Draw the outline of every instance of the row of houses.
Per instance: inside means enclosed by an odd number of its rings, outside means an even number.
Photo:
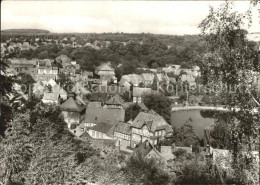
[[[54,60],[46,59],[41,60],[39,59],[31,59],[33,60],[21,59],[20,59],[15,58],[7,60],[9,61],[10,69],[14,69],[13,70],[9,72],[14,74],[12,75],[16,75],[19,73],[26,73],[31,75],[35,80],[36,81],[47,81],[51,79],[56,80],[58,79],[58,74],[61,73],[72,76],[76,76],[76,71],[80,69],[80,66],[75,61],[71,61],[66,55],[61,55]]]
[[[12,53],[28,50],[35,50],[37,47],[37,45],[33,45],[28,42],[23,41],[25,42],[20,43],[22,42],[14,43],[16,42],[9,42],[8,44],[6,43],[1,43],[1,52],[5,52]]]
[[[158,139],[162,138],[169,135],[172,131],[171,127],[162,117],[152,110],[148,111],[147,107],[142,103],[138,103],[142,109],[142,110],[134,120],[128,120],[128,122],[125,122],[125,109],[135,102],[125,102],[118,93],[114,92],[113,96],[107,92],[100,95],[102,96],[93,97],[87,102],[81,101],[77,96],[68,98],[65,102],[60,105],[65,120],[68,124],[68,126],[73,133],[80,137],[85,131],[90,138],[99,139],[117,139],[123,142],[126,147],[135,147],[139,143],[148,140],[155,145],[158,143]]]
[[[141,86],[150,87],[154,82],[159,83],[160,83],[164,82],[166,85],[170,83],[182,82],[186,82],[191,86],[196,86],[196,79],[193,75],[184,73],[182,74],[177,78],[168,76],[167,73],[143,73],[139,75],[137,74],[133,74],[123,75],[118,83],[121,86],[123,86],[127,89],[125,90],[130,90],[130,88],[132,85],[136,87]]]
[[[197,77],[201,75],[201,71],[199,66],[193,66],[190,68],[183,68],[179,65],[173,64],[166,64],[166,66],[161,68],[154,69],[148,68],[136,68],[140,70],[149,72],[154,73],[161,73],[163,72],[168,74],[170,73],[176,75],[180,75],[181,73],[185,73],[192,76]]]

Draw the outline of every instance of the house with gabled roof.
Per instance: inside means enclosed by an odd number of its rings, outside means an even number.
[[[110,107],[111,108],[115,107],[113,108],[118,108],[122,107],[125,101],[124,102],[123,98],[119,97],[121,96],[117,94],[112,97],[107,101],[106,100],[106,105]]]
[[[42,102],[46,104],[54,104],[58,105],[59,103],[59,98],[60,98],[59,94],[55,93],[45,92],[43,98],[42,97]]]
[[[173,160],[177,157],[173,154],[171,146],[165,146],[155,147],[150,141],[146,140],[142,143],[139,143],[134,150],[135,151],[131,154],[134,155],[141,155],[142,158],[147,159],[155,159],[159,161],[162,161],[167,162],[171,160]]]
[[[60,97],[62,100],[66,100],[68,96],[68,93],[62,88],[60,88],[59,91]]]
[[[114,125],[118,123],[119,122],[123,122],[125,117],[125,110],[121,108],[112,108],[94,107],[87,107],[85,117],[84,124],[82,125],[81,126],[85,128],[88,128],[93,126],[99,123],[103,123],[101,122],[112,124],[110,125]]]
[[[87,140],[88,141],[92,139],[92,138],[87,131],[83,132],[79,137],[81,139],[86,141]]]
[[[94,139],[107,139],[112,140],[113,138],[113,125],[106,123],[102,122],[100,123],[99,123],[92,127],[90,127],[88,131],[87,131],[90,136]]]
[[[131,138],[131,125],[130,123],[120,122],[116,124],[113,129],[113,134],[114,138],[118,140],[119,142],[119,146],[123,148],[128,148],[126,147],[130,146]]]
[[[10,63],[10,68],[16,69],[14,70],[19,73],[24,73],[31,74],[30,72],[33,70],[37,71],[36,70],[36,66],[37,60],[33,59],[34,60],[28,60],[23,58],[19,59],[21,58],[15,58],[11,59],[8,59],[8,60]]]
[[[150,158],[154,159],[163,160],[163,158],[160,152],[147,140],[144,141],[144,142],[137,145],[132,155],[136,155],[136,156],[140,155],[143,157],[141,158],[148,159],[152,159]]]
[[[137,116],[133,121],[131,125],[132,136],[131,147],[135,147],[138,143],[142,143],[146,140],[150,141],[153,145],[157,145],[158,141],[159,140],[167,136],[171,135],[172,131],[173,131],[171,126],[166,122],[164,118],[151,109],[149,112],[140,112]]]
[[[56,80],[58,77],[58,69],[57,67],[52,65],[52,60],[46,59],[42,60],[38,60],[37,66],[38,72],[37,70],[37,75],[36,80],[39,81],[39,80],[42,81],[49,81],[51,79]]]
[[[149,110],[145,104],[143,103],[136,103],[130,102],[126,102],[123,104],[123,108],[126,109],[132,105],[136,104],[140,107],[142,111],[149,111]]]
[[[91,96],[89,100],[91,102],[95,102],[101,105],[103,105],[107,100],[107,98],[106,93],[94,92],[90,94],[92,95]]]
[[[131,85],[126,79],[122,78],[121,79],[118,83],[120,87],[121,85],[123,87],[125,92],[130,92],[131,86]]]
[[[62,70],[61,68],[61,72],[67,75],[74,76],[75,76],[76,70],[76,66],[72,64],[68,63],[70,64],[64,64]]]
[[[105,63],[104,63],[99,66],[95,69],[95,73],[98,75],[115,75],[114,69],[111,67],[111,63],[109,62]]]
[[[103,85],[107,85],[107,82],[112,81],[114,82],[115,80],[115,69],[111,67],[111,63],[109,62],[105,63],[104,63],[97,67],[96,66],[95,73],[95,74],[100,76],[100,79]]]
[[[68,126],[70,129],[72,124],[78,125],[82,123],[84,121],[85,117],[86,105],[82,102],[76,98],[70,97],[69,99],[65,101],[61,106],[60,104],[60,108],[64,117],[65,122],[69,123],[68,124]]]
[[[56,58],[55,60],[59,63],[63,65],[68,64],[70,64],[70,59],[65,55],[61,55],[57,57]]]
[[[142,76],[137,74],[127,74],[129,75],[124,75],[122,76],[120,82],[119,80],[119,84],[122,84],[124,81],[125,80],[130,84],[131,84],[136,87],[140,86],[139,85],[143,80]]]

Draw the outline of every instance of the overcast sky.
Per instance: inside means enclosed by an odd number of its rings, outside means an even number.
[[[45,29],[54,32],[99,32],[97,33],[108,32],[146,33],[173,34],[181,35],[186,34],[198,34],[199,32],[198,25],[208,13],[209,5],[217,7],[222,3],[218,2],[203,1],[201,2],[195,1],[185,2],[151,1],[95,1],[41,1],[3,1],[1,4],[1,29],[22,28],[32,28]],[[259,13],[254,7],[253,16],[253,26],[248,30],[251,32],[260,32],[259,19]],[[246,11],[249,7],[249,2],[243,2],[239,1],[234,3],[235,5],[235,9],[242,13]]]

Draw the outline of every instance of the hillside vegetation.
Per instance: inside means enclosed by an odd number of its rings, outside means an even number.
[[[29,33],[34,34],[40,33],[43,34],[50,33],[50,31],[41,29],[7,29],[5,30],[1,30],[2,34],[31,34]]]

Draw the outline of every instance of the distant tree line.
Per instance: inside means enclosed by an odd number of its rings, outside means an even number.
[[[31,58],[41,58],[39,59],[48,58],[53,59],[61,54],[64,54],[78,62],[83,70],[93,70],[95,66],[96,66],[103,62],[110,61],[115,68],[119,64],[123,64],[121,68],[117,71],[119,76],[135,72],[137,67],[147,67],[152,68],[163,67],[167,64],[179,64],[183,67],[191,67],[196,61],[196,56],[202,54],[205,50],[205,43],[203,37],[195,35],[176,36],[166,35],[142,34],[107,33],[102,34],[51,34],[39,35],[39,36],[31,34],[25,35],[5,35],[1,36],[3,42],[10,39],[14,42],[21,42],[26,41],[32,44],[38,43],[39,47],[35,50],[28,50],[20,51],[12,57],[33,59]],[[92,44],[96,41],[95,45],[101,49],[97,50],[89,46],[78,48],[73,48],[72,41],[84,46],[87,42]],[[57,39],[59,42],[53,42],[46,45],[40,44],[47,39]],[[106,47],[102,47],[101,41],[108,41],[111,43]],[[60,46],[62,45],[59,43],[70,44],[70,46]],[[66,41],[62,39],[66,37]],[[37,41],[34,39],[39,38]]]

